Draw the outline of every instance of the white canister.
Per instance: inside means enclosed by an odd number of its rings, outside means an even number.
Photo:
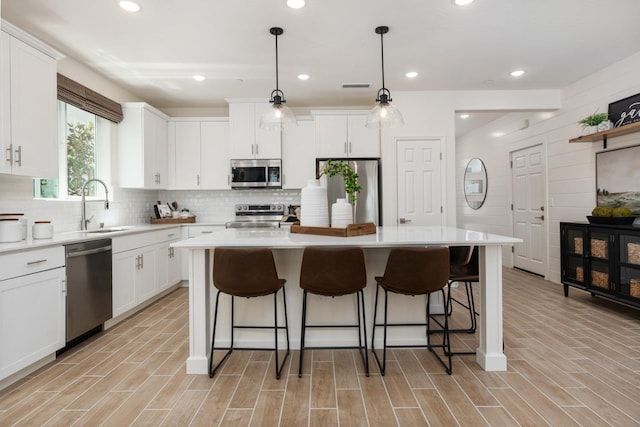
[[[0,220],[10,219],[11,220],[18,220],[21,226],[21,239],[23,240],[27,238],[28,228],[28,221],[24,214],[20,213],[2,213],[0,216]]]
[[[49,221],[35,221],[32,227],[32,239],[48,239],[53,237],[53,224]]]
[[[336,200],[336,203],[332,204],[331,217],[331,228],[346,228],[346,226],[353,223],[353,212],[352,205],[348,202],[346,198],[340,198]]]
[[[308,181],[308,185],[301,190],[300,226],[325,227],[329,227],[329,217],[327,196],[327,192],[326,188],[321,186],[318,180],[313,179]]]
[[[18,218],[0,218],[0,243],[18,242],[22,240],[23,231],[22,230],[22,225]]]

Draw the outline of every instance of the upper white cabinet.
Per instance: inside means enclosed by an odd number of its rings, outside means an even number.
[[[328,113],[311,112],[315,114],[316,132],[316,157],[322,158],[343,157],[361,158],[366,157],[380,157],[380,135],[378,129],[365,128],[366,112],[350,111],[348,112],[334,112]]]
[[[315,133],[315,123],[310,119],[305,119],[297,118],[298,125],[296,128],[288,129],[282,132],[283,156],[282,154],[283,188],[288,189],[296,189],[305,187],[308,180],[315,178],[315,157],[314,153]]]
[[[255,158],[266,159],[274,159],[281,158],[281,133],[276,131],[270,131],[264,130],[259,128],[260,120],[263,114],[271,109],[272,105],[268,103],[244,102],[229,100],[230,140],[230,159],[251,159]]]
[[[122,105],[123,109],[124,119],[118,126],[118,186],[126,188],[168,189],[167,158],[167,127],[168,117],[156,109],[145,103],[128,103]]]
[[[13,32],[26,39],[27,35],[3,21],[2,28],[10,30],[12,34],[1,30],[0,46],[0,126],[2,157],[0,173],[47,178],[57,178],[58,172],[56,102],[57,94],[56,59],[52,56],[57,54],[52,51],[44,52],[13,35]],[[34,44],[42,44],[36,40]]]
[[[229,173],[229,123],[227,119],[176,118],[169,121],[169,152],[173,154],[173,161],[170,162],[174,177],[171,188],[178,189],[229,189],[228,177]]]

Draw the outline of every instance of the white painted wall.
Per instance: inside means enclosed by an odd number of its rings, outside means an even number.
[[[560,283],[560,246],[559,223],[563,221],[585,221],[596,202],[595,190],[596,186],[595,153],[603,150],[602,143],[569,143],[568,140],[581,135],[581,127],[575,122],[595,111],[606,112],[610,103],[640,92],[640,52],[587,77],[561,90],[562,108],[545,116],[539,113],[512,113],[460,138],[456,143],[457,157],[455,164],[455,188],[458,226],[507,235],[512,235],[511,213],[509,206],[511,202],[510,172],[509,167],[510,152],[540,143],[544,145],[547,165],[546,178],[547,195],[548,263],[547,279]],[[480,210],[474,211],[466,206],[462,189],[463,173],[467,162],[474,157],[479,157],[485,162],[488,172],[488,190],[486,204]],[[640,144],[640,133],[608,140],[608,149]],[[491,132],[506,129],[509,133],[499,138],[490,137]],[[530,128],[519,130],[523,119],[530,119]]]
[[[393,102],[403,114],[405,125],[397,129],[383,129],[381,138],[382,170],[383,225],[397,224],[397,196],[396,141],[405,138],[434,138],[443,139],[445,146],[442,172],[447,182],[447,188],[443,197],[444,211],[446,224],[452,226],[456,225],[456,198],[455,171],[456,167],[455,114],[456,110],[528,110],[555,109],[560,107],[560,91],[550,90],[541,90],[537,91],[464,91],[412,92],[393,92]]]

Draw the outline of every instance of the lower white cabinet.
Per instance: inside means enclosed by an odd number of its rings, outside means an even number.
[[[66,280],[64,265],[64,247],[60,247],[29,251],[0,256],[0,265],[6,266],[0,274],[0,380],[5,378],[54,353],[65,345],[65,314]]]
[[[113,317],[118,316],[134,308],[179,282],[180,278],[180,269],[179,252],[170,247],[170,243],[180,240],[180,228],[172,228],[112,238],[113,244]]]

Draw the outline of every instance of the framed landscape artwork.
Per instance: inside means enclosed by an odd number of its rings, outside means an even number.
[[[596,168],[597,206],[626,207],[630,209],[635,216],[640,215],[640,145],[600,152],[596,153]]]

